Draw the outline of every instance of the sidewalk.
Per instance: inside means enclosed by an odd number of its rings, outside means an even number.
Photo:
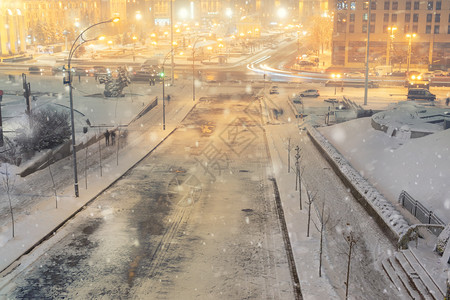
[[[318,277],[319,263],[319,253],[318,249],[320,240],[320,234],[315,228],[311,220],[310,233],[310,237],[307,237],[307,225],[308,211],[306,202],[307,196],[304,187],[302,190],[302,202],[303,210],[299,209],[298,191],[294,190],[295,174],[293,169],[295,162],[291,160],[291,170],[288,174],[287,165],[287,149],[281,149],[284,139],[292,136],[291,145],[295,145],[299,143],[300,138],[298,126],[295,124],[284,125],[283,134],[280,134],[279,126],[273,125],[265,126],[265,129],[270,151],[272,162],[274,175],[276,179],[279,190],[285,218],[289,234],[298,275],[300,280],[300,286],[304,299],[338,299],[339,297],[327,276],[324,268],[322,266],[322,277]],[[317,216],[312,208],[311,217],[318,225]],[[324,254],[323,260],[326,261],[326,250],[324,245]],[[291,150],[291,157],[295,151]]]
[[[64,190],[58,190],[58,209],[55,208],[55,197],[49,197],[38,204],[26,213],[15,217],[15,237],[12,239],[12,228],[9,224],[1,228],[0,237],[0,267],[1,273],[0,288],[11,279],[7,274],[21,263],[19,258],[30,251],[37,245],[52,235],[54,231],[63,225],[67,219],[74,215],[99,194],[115,182],[128,170],[137,163],[149,152],[165,139],[176,127],[196,103],[189,97],[177,97],[177,100],[171,101],[170,105],[166,105],[166,131],[162,130],[161,125],[162,105],[159,105],[128,127],[128,142],[126,146],[120,149],[118,156],[114,153],[104,160],[101,178],[96,170],[90,171],[87,178],[88,186],[86,190],[84,186],[84,175],[79,177],[80,194],[79,198],[74,198],[74,189],[71,178]],[[71,172],[71,162],[67,157],[64,168],[67,172]],[[185,86],[179,82],[176,87],[171,87],[172,91],[176,89],[181,89]],[[149,127],[142,127],[143,122],[152,123]],[[61,170],[54,170],[56,177]],[[48,170],[43,170],[39,172],[48,172]]]

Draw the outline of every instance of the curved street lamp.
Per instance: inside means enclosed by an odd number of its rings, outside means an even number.
[[[74,179],[75,197],[79,196],[78,184],[77,171],[76,150],[74,121],[73,98],[72,73],[71,75],[71,60],[74,54],[79,47],[83,44],[97,39],[98,38],[93,39],[85,40],[83,36],[84,33],[93,27],[102,24],[114,22],[117,22],[121,19],[117,17],[112,19],[105,21],[100,22],[90,26],[81,32],[77,37],[73,43],[70,50],[68,60],[68,79],[63,78],[63,84],[68,84],[69,88],[70,106],[71,127],[72,143],[73,166],[74,174]],[[82,41],[78,45],[75,46],[78,40]]]
[[[173,59],[173,55],[171,55],[178,47],[172,49],[165,55],[162,66],[162,72],[161,74],[163,87],[162,88],[163,106],[163,130],[165,130],[165,71],[164,69],[165,63],[168,57],[171,56]],[[172,67],[172,83],[173,81],[174,73],[173,64]]]
[[[201,38],[202,37],[198,37],[195,41],[192,47],[192,79],[193,97],[193,101],[195,101],[195,48],[196,44]]]

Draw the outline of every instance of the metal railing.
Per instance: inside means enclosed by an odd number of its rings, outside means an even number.
[[[399,197],[399,203],[412,214],[421,222],[424,224],[434,224],[447,225],[443,221],[438,218],[433,212],[429,210],[422,204],[417,200],[416,200],[410,195],[405,191],[402,190]],[[428,228],[432,233],[437,236],[441,233],[442,229],[438,228]]]

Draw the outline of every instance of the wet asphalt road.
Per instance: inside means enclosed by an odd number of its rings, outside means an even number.
[[[260,122],[260,104],[253,97],[235,95],[224,98],[203,98],[182,125],[157,149],[93,202],[60,230],[61,240],[18,276],[8,288],[7,297],[13,299],[184,299],[202,298],[221,299],[293,299],[293,291],[286,255],[274,202],[272,186],[266,173],[270,164]]]

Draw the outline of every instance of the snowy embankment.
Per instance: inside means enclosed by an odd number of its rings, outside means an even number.
[[[312,138],[316,145],[320,146],[321,151],[332,164],[336,171],[341,172],[341,177],[351,185],[352,194],[354,194],[367,210],[376,214],[371,216],[382,226],[386,228],[390,231],[389,234],[396,242],[399,237],[407,231],[409,224],[392,203],[386,199],[357,172],[337,150],[313,127],[309,125],[305,125],[308,133]]]

